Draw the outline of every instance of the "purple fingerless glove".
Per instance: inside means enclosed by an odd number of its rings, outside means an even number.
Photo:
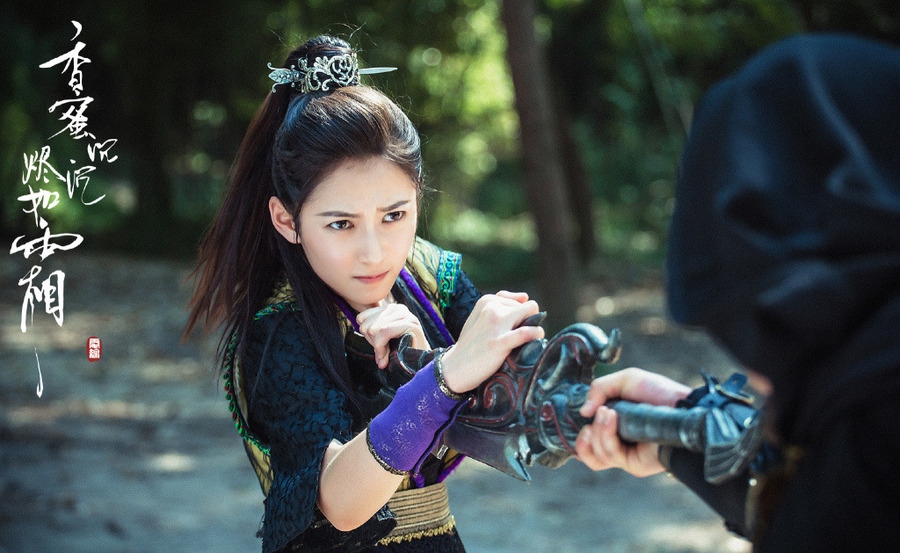
[[[366,439],[370,451],[384,469],[394,474],[417,473],[429,452],[434,448],[444,431],[454,420],[458,411],[465,402],[460,399],[451,399],[439,386],[437,372],[432,361],[417,372],[410,381],[398,388],[393,399],[386,409],[373,418],[368,427]]]

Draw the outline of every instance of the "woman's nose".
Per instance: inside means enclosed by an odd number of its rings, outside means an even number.
[[[373,230],[365,230],[361,232],[359,251],[358,255],[361,261],[365,263],[376,263],[381,261],[385,254],[385,250],[381,237]]]

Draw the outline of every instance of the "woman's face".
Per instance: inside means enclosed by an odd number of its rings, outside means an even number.
[[[414,241],[417,225],[417,191],[414,181],[397,165],[378,156],[362,160],[350,160],[342,163],[318,185],[301,208],[299,219],[299,239],[311,266],[318,276],[353,308],[362,311],[376,305],[387,297],[406,260]]]

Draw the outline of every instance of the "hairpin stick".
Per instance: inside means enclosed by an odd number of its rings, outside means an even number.
[[[373,67],[360,69],[358,71],[359,74],[373,74],[384,73],[394,71],[398,69],[395,67]]]

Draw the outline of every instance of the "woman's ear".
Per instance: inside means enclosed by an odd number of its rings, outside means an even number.
[[[299,235],[295,227],[294,220],[291,214],[277,197],[271,196],[269,202],[269,209],[272,223],[277,232],[283,236],[289,243],[298,244],[300,243]]]

